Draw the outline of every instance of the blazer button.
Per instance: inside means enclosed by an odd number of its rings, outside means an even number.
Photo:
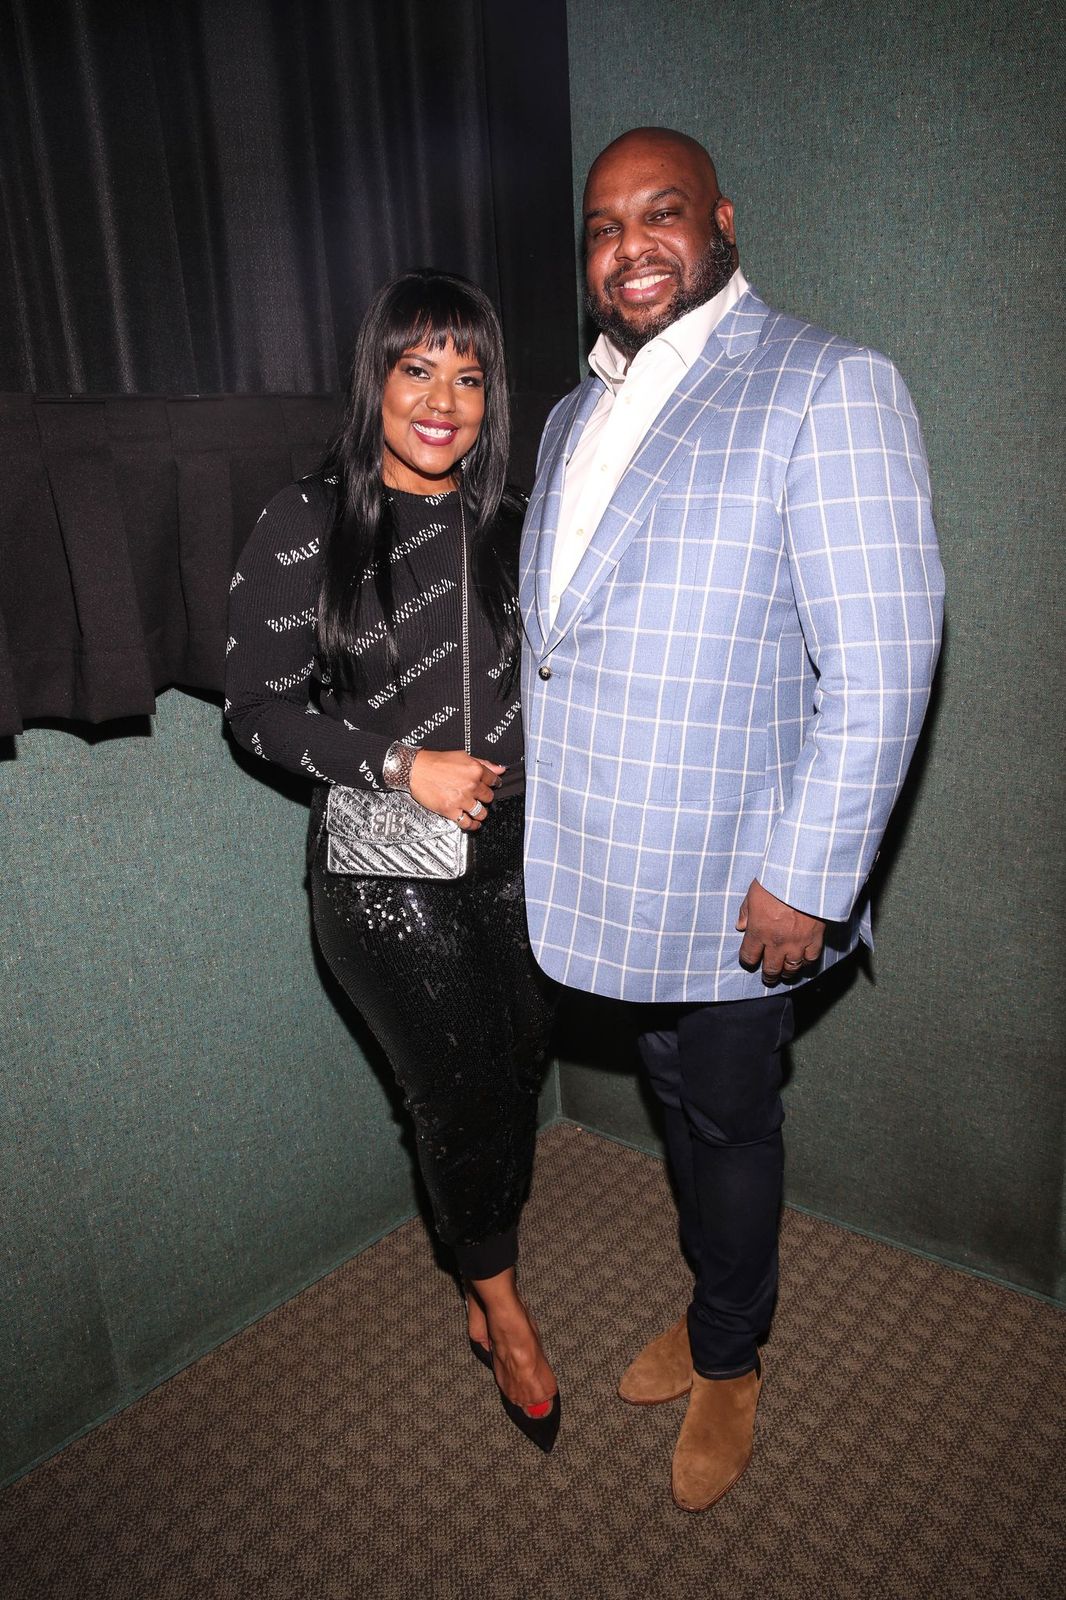
[[[552,676],[552,670],[549,665],[544,664],[538,670],[538,675],[542,681],[548,681]]]

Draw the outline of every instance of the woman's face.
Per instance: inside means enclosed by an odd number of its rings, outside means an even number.
[[[414,493],[431,494],[453,486],[453,474],[460,459],[475,445],[484,415],[484,372],[473,352],[459,352],[450,340],[438,351],[421,342],[406,349],[388,376],[383,393],[382,411],[384,438],[382,477],[387,486]]]

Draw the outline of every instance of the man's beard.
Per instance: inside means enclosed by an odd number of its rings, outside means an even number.
[[[684,315],[713,298],[728,282],[734,271],[733,246],[725,237],[716,220],[712,218],[712,233],[706,250],[695,266],[688,283],[679,283],[670,301],[657,316],[632,322],[623,309],[612,301],[603,303],[586,288],[584,306],[589,319],[630,359],[645,345]],[[653,261],[642,270],[655,271],[657,264]],[[631,272],[633,267],[626,267],[624,272]],[[621,270],[616,277],[621,278],[624,274]]]

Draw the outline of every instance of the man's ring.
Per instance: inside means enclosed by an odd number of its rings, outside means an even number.
[[[466,816],[466,812],[461,810],[456,820],[458,824],[461,828],[464,824],[464,819]]]
[[[483,803],[480,800],[476,800],[472,807],[468,809],[471,817],[478,817],[484,809]]]
[[[800,967],[805,964],[803,958],[785,958],[783,964],[785,967],[796,968]]]

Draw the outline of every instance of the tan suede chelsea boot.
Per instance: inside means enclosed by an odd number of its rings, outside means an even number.
[[[690,1401],[674,1453],[672,1468],[672,1493],[676,1504],[683,1510],[697,1512],[709,1508],[741,1478],[752,1458],[754,1421],[762,1383],[761,1372],[753,1371],[733,1379],[707,1379],[693,1373]]]
[[[673,1327],[647,1344],[624,1372],[618,1387],[620,1397],[631,1404],[644,1405],[666,1402],[680,1397],[690,1390],[693,1378],[692,1362],[687,1323],[687,1314],[683,1315]]]

